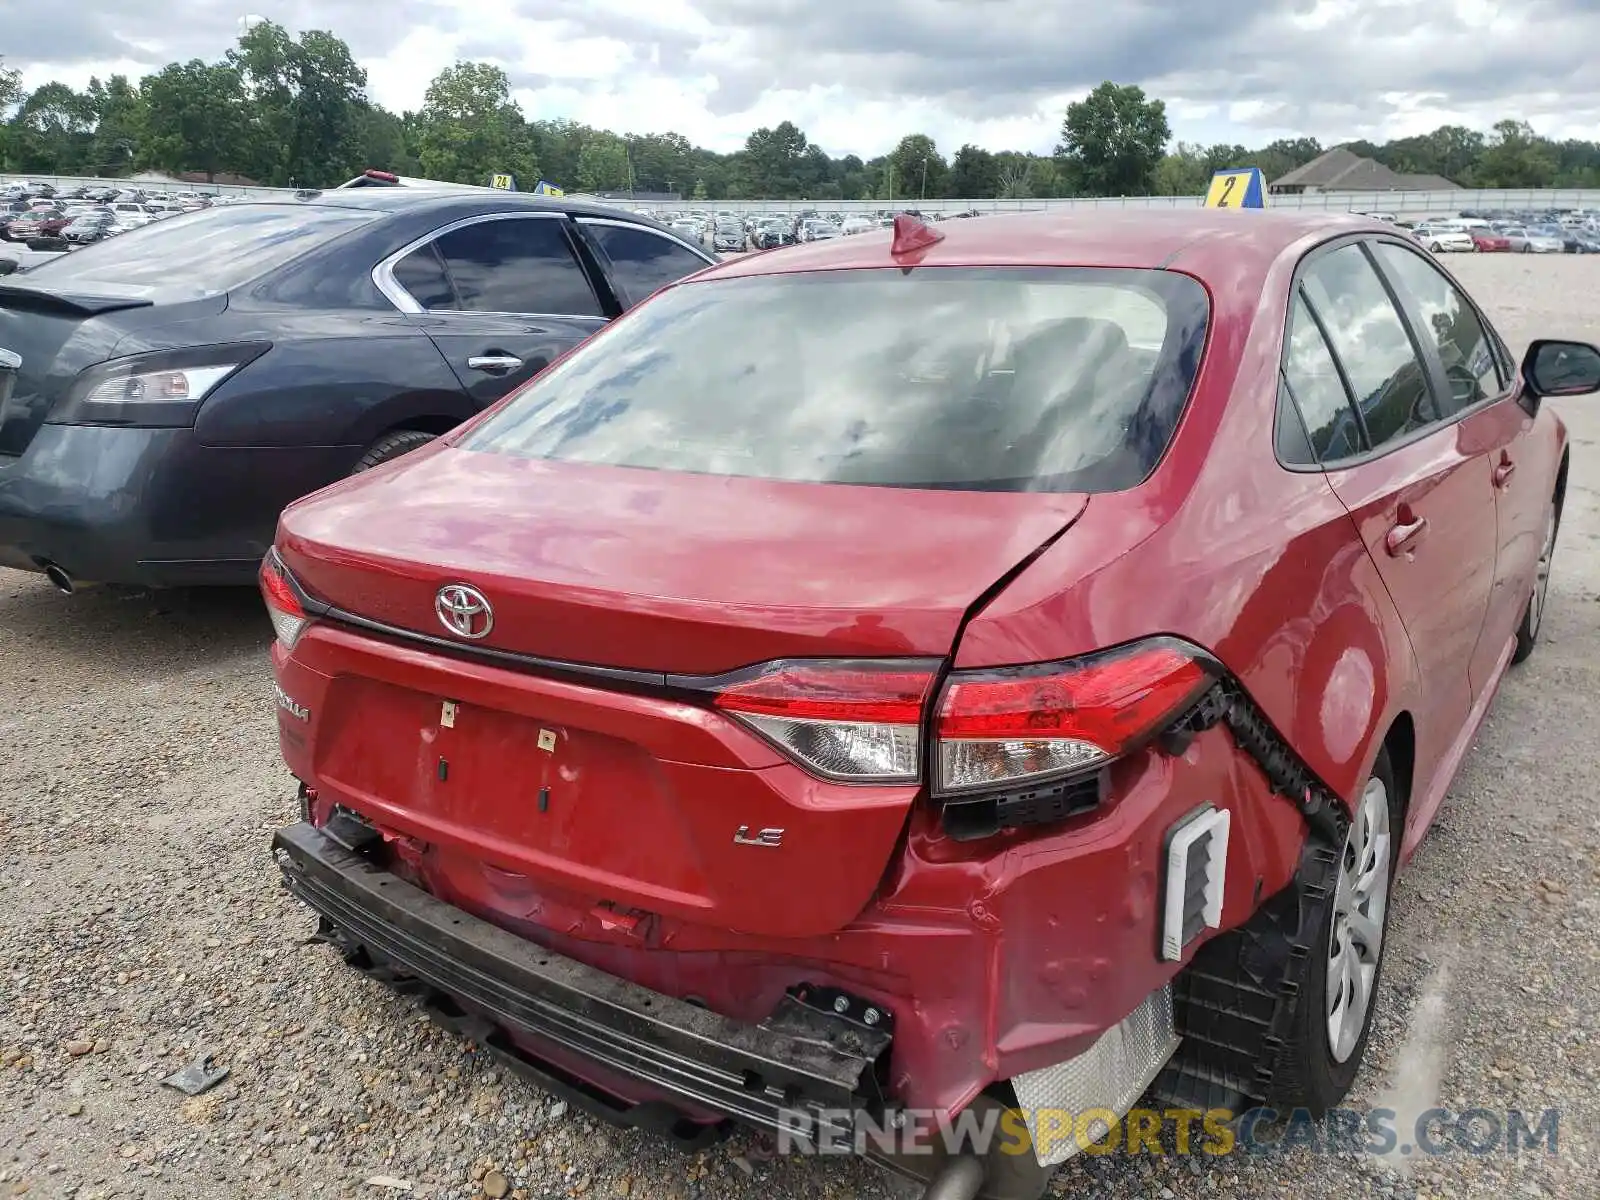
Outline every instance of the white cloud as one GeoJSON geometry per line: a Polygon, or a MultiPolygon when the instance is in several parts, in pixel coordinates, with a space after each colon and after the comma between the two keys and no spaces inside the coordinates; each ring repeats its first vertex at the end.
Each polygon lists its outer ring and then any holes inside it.
{"type": "Polygon", "coordinates": [[[529,117],[565,117],[621,131],[675,131],[713,150],[736,150],[753,128],[790,118],[832,154],[879,155],[909,131],[929,132],[948,153],[967,140],[993,147],[1047,151],[1056,143],[1064,106],[1104,78],[1137,83],[1167,101],[1176,138],[1258,145],[1279,136],[1387,139],[1454,122],[1484,127],[1507,115],[1527,119],[1548,136],[1591,136],[1600,119],[1600,83],[1591,68],[1591,47],[1600,43],[1600,13],[1589,0],[1524,0],[1515,7],[1486,0],[1240,0],[1216,7],[1185,0],[1061,0],[875,0],[871,5],[792,0],[258,0],[248,10],[197,0],[132,5],[123,0],[78,0],[69,23],[37,5],[6,18],[5,56],[30,88],[55,78],[81,88],[92,75],[142,75],[175,59],[220,57],[248,18],[266,17],[294,29],[330,28],[351,45],[377,102],[396,110],[418,107],[430,78],[458,57],[488,58],[505,66],[529,117]]]}

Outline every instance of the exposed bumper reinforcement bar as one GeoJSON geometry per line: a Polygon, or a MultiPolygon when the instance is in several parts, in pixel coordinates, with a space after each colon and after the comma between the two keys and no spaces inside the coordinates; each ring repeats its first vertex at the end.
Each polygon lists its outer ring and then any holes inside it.
{"type": "Polygon", "coordinates": [[[272,844],[288,888],[340,932],[343,941],[359,945],[460,1002],[506,1032],[546,1043],[683,1101],[759,1127],[795,1130],[798,1123],[850,1137],[854,1112],[881,1113],[885,1100],[881,1085],[892,1036],[810,1008],[791,994],[759,1025],[739,1022],[560,956],[456,908],[345,847],[314,826],[304,821],[277,831],[272,844]]]}

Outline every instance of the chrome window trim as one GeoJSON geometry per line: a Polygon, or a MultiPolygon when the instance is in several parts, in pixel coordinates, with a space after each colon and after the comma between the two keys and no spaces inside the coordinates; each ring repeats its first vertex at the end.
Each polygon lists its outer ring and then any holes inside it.
{"type": "Polygon", "coordinates": [[[719,261],[702,247],[697,246],[672,232],[635,222],[611,218],[595,217],[577,217],[577,223],[581,225],[596,225],[629,229],[656,236],[676,244],[697,256],[707,265],[714,265],[719,261]]]}
{"type": "MultiPolygon", "coordinates": [[[[521,219],[566,220],[569,215],[563,211],[532,211],[524,210],[479,214],[447,223],[412,241],[381,260],[371,271],[371,278],[374,285],[397,310],[408,315],[429,315],[437,317],[460,317],[501,316],[591,321],[601,325],[607,323],[610,317],[592,314],[519,312],[515,313],[502,313],[479,310],[430,310],[421,305],[394,279],[393,269],[402,259],[447,234],[463,228],[492,221],[521,219]]],[[[574,266],[583,273],[582,264],[574,257],[574,266]]]]}

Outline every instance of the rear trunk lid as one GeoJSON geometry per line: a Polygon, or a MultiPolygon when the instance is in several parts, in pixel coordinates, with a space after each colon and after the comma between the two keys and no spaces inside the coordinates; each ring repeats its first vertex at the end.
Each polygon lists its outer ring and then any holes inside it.
{"type": "MultiPolygon", "coordinates": [[[[764,481],[523,459],[438,446],[341,483],[284,513],[277,546],[286,566],[311,596],[379,626],[491,651],[607,667],[658,680],[666,673],[715,674],[783,657],[947,657],[970,606],[1083,512],[1084,495],[951,492],[764,481]],[[439,589],[455,582],[477,588],[495,610],[491,632],[475,644],[449,634],[434,608],[439,589]]],[[[439,848],[433,860],[455,898],[487,913],[534,919],[596,941],[627,941],[638,914],[663,914],[709,926],[779,937],[813,937],[847,925],[875,894],[920,789],[916,783],[855,785],[816,778],[730,716],[672,697],[624,690],[602,672],[574,678],[500,659],[479,662],[405,649],[333,624],[302,639],[279,681],[315,717],[288,725],[283,747],[292,767],[326,796],[439,848]]]]}
{"type": "Polygon", "coordinates": [[[318,493],[314,503],[291,506],[281,520],[279,545],[287,566],[313,596],[351,614],[402,630],[457,641],[435,608],[440,588],[460,582],[481,591],[493,607],[493,626],[483,639],[462,643],[484,649],[645,672],[713,674],[785,656],[946,656],[965,612],[990,586],[1074,520],[1088,502],[1084,494],[996,493],[798,483],[557,462],[436,446],[318,493]]]}

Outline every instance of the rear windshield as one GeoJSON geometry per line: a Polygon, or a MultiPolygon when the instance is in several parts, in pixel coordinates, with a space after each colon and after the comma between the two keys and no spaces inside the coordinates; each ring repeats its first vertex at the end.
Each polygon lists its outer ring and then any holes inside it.
{"type": "Polygon", "coordinates": [[[195,299],[227,292],[382,215],[374,211],[300,205],[244,204],[199,210],[148,224],[30,269],[27,277],[53,290],[69,289],[96,295],[195,299]]]}
{"type": "Polygon", "coordinates": [[[1190,277],[1157,270],[924,268],[835,271],[707,281],[670,288],[535,380],[460,441],[462,448],[536,458],[776,480],[990,491],[1111,491],[1135,486],[1151,472],[1169,442],[1198,367],[1209,310],[1205,290],[1190,277]]]}

